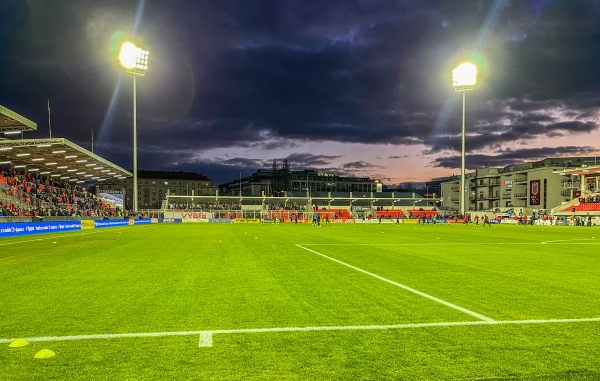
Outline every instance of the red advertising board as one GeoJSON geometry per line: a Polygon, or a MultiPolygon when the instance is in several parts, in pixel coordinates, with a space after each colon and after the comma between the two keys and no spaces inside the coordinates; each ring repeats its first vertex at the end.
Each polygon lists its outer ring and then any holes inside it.
{"type": "Polygon", "coordinates": [[[532,205],[540,205],[541,196],[540,181],[541,180],[531,180],[530,183],[529,196],[530,200],[529,204],[532,205]]]}

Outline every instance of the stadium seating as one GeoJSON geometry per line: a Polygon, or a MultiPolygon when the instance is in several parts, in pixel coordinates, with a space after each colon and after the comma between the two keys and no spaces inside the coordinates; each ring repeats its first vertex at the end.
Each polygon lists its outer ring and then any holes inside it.
{"type": "Polygon", "coordinates": [[[393,210],[380,210],[376,211],[376,214],[378,218],[387,219],[395,219],[399,217],[399,218],[403,219],[407,218],[403,211],[399,209],[397,210],[391,209],[393,210]]]}
{"type": "Polygon", "coordinates": [[[7,170],[0,172],[0,191],[9,196],[3,199],[10,198],[19,202],[3,202],[1,206],[3,216],[114,216],[119,212],[104,203],[95,195],[75,184],[49,178],[38,178],[30,173],[24,175],[12,169],[7,170]]]}
{"type": "Polygon", "coordinates": [[[580,204],[573,207],[571,208],[574,208],[576,212],[589,211],[600,211],[600,203],[596,202],[592,203],[580,203],[580,204]]]}

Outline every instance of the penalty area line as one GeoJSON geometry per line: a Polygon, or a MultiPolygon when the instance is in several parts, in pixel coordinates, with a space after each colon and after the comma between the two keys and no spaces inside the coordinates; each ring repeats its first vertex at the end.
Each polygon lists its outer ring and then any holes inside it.
{"type": "Polygon", "coordinates": [[[328,256],[298,244],[294,245],[298,247],[315,254],[360,272],[410,292],[451,308],[472,316],[484,321],[493,321],[493,319],[478,313],[459,306],[436,297],[417,290],[410,287],[375,274],[328,256]]]}
{"type": "MultiPolygon", "coordinates": [[[[536,320],[532,319],[526,320],[514,320],[468,321],[446,322],[418,323],[386,325],[346,326],[318,326],[296,327],[255,328],[239,329],[208,330],[192,331],[160,332],[134,333],[104,334],[37,337],[21,338],[29,342],[67,341],[84,340],[92,340],[126,338],[137,338],[182,336],[199,335],[199,347],[213,347],[213,335],[259,333],[292,332],[332,331],[389,330],[442,327],[500,325],[522,325],[545,324],[583,323],[588,322],[600,322],[600,317],[594,318],[552,319],[536,320]]],[[[9,343],[19,338],[13,338],[11,339],[0,339],[0,343],[9,343]]]]}

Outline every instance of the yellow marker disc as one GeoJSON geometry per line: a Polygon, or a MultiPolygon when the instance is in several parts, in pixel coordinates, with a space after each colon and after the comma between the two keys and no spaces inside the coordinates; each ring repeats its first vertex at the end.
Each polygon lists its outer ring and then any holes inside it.
{"type": "Polygon", "coordinates": [[[29,344],[26,340],[22,339],[17,339],[10,343],[9,347],[15,348],[20,347],[21,347],[25,346],[29,344]]]}
{"type": "Polygon", "coordinates": [[[45,349],[41,350],[34,355],[35,358],[42,359],[49,358],[55,356],[55,353],[52,351],[48,349],[45,349]]]}

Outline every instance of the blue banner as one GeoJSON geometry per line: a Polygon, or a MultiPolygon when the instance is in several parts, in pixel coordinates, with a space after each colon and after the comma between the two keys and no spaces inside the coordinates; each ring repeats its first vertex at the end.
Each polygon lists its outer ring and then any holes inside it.
{"type": "Polygon", "coordinates": [[[0,237],[16,236],[55,232],[72,231],[81,229],[81,221],[70,221],[68,222],[48,222],[26,223],[16,223],[0,224],[0,237]]]}
{"type": "Polygon", "coordinates": [[[133,223],[134,225],[143,224],[151,224],[152,220],[151,218],[142,218],[138,219],[133,219],[133,223]]]}
{"type": "Polygon", "coordinates": [[[130,224],[130,220],[95,220],[94,222],[95,228],[113,227],[116,226],[127,226],[130,224]]]}
{"type": "Polygon", "coordinates": [[[158,222],[161,223],[180,223],[182,222],[182,218],[158,218],[158,222]]]}

